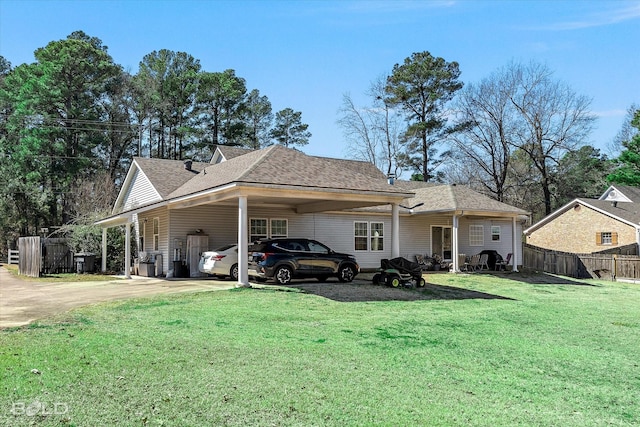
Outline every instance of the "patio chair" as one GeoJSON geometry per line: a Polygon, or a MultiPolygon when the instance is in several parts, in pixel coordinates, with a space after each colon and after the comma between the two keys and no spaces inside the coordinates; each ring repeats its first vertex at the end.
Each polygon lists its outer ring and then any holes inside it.
{"type": "Polygon", "coordinates": [[[507,265],[509,265],[510,262],[513,254],[512,253],[508,253],[506,259],[503,259],[499,261],[496,261],[495,267],[495,271],[500,271],[505,270],[507,265]]]}
{"type": "Polygon", "coordinates": [[[467,271],[469,263],[465,254],[458,254],[458,267],[460,270],[461,271],[467,271]]]}
{"type": "Polygon", "coordinates": [[[489,255],[487,254],[482,254],[480,257],[478,264],[478,269],[483,270],[486,268],[488,271],[489,267],[488,264],[488,259],[489,255]]]}
{"type": "Polygon", "coordinates": [[[476,271],[478,267],[480,259],[480,254],[476,254],[476,255],[471,256],[469,263],[466,266],[466,270],[469,272],[476,271]]]}
{"type": "Polygon", "coordinates": [[[433,266],[425,260],[425,259],[424,255],[418,254],[415,257],[416,262],[420,267],[421,271],[427,271],[431,270],[433,266]]]}

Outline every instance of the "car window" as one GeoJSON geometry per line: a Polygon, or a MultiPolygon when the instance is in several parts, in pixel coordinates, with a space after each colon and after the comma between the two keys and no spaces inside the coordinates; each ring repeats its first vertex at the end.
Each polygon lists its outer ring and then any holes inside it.
{"type": "Polygon", "coordinates": [[[309,241],[308,243],[309,249],[311,252],[324,253],[326,254],[330,252],[330,249],[322,244],[318,242],[314,241],[309,241]]]}

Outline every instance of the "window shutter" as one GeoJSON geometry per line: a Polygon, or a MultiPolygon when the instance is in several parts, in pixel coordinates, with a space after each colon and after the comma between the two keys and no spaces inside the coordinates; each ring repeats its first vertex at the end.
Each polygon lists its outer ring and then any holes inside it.
{"type": "Polygon", "coordinates": [[[602,237],[601,233],[596,233],[596,245],[602,245],[602,237]]]}
{"type": "Polygon", "coordinates": [[[613,232],[611,233],[612,237],[612,245],[617,245],[618,243],[618,236],[617,232],[613,232]]]}

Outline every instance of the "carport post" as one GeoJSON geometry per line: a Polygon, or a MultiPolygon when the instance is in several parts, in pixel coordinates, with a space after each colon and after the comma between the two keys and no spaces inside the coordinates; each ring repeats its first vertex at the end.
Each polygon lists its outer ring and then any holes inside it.
{"type": "Polygon", "coordinates": [[[452,232],[452,252],[453,272],[460,272],[459,259],[458,253],[459,251],[458,233],[459,223],[459,216],[454,214],[452,223],[453,227],[452,232]]]}
{"type": "Polygon", "coordinates": [[[393,202],[392,207],[392,228],[391,232],[392,234],[391,257],[395,258],[400,256],[400,252],[399,219],[399,204],[393,202]]]}
{"type": "Polygon", "coordinates": [[[101,270],[103,273],[106,272],[107,267],[107,228],[102,228],[102,253],[101,266],[101,270]]]}
{"type": "Polygon", "coordinates": [[[124,274],[126,279],[131,279],[131,249],[130,245],[131,229],[131,223],[127,221],[125,228],[125,270],[124,274]]]}
{"type": "Polygon", "coordinates": [[[511,261],[513,264],[512,272],[518,272],[517,265],[518,258],[517,243],[516,245],[517,239],[516,240],[517,230],[517,226],[516,217],[512,217],[512,259],[511,261]]]}
{"type": "Polygon", "coordinates": [[[238,201],[239,210],[238,225],[238,280],[237,287],[249,287],[248,274],[248,230],[247,207],[247,196],[239,196],[238,201]]]}

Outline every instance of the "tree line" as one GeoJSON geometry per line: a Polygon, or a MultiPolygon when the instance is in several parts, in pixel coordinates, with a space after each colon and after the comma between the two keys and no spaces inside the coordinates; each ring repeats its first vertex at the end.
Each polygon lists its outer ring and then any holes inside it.
{"type": "Polygon", "coordinates": [[[215,145],[233,145],[256,149],[277,143],[292,147],[306,145],[311,135],[299,112],[289,108],[274,112],[268,98],[257,89],[248,90],[246,81],[232,69],[216,72],[202,70],[199,60],[188,54],[162,49],[145,55],[136,74],[130,74],[114,61],[101,40],[78,31],[61,40],[53,41],[34,52],[35,62],[12,68],[7,59],[0,57],[0,222],[3,231],[2,242],[11,236],[39,234],[42,228],[87,221],[87,216],[103,215],[111,206],[133,156],[209,161],[215,145]]]}
{"type": "MultiPolygon", "coordinates": [[[[257,89],[248,90],[246,81],[231,69],[215,72],[202,70],[199,60],[186,53],[162,49],[143,56],[137,74],[131,74],[115,63],[101,40],[79,31],[34,51],[35,62],[14,67],[0,56],[0,230],[2,242],[15,236],[39,234],[42,227],[87,224],[110,209],[133,156],[209,161],[214,145],[232,145],[257,149],[276,143],[296,148],[307,144],[311,135],[299,112],[287,107],[274,113],[268,98],[257,89]]],[[[626,124],[616,137],[621,155],[611,159],[587,143],[596,119],[590,108],[591,100],[556,79],[547,65],[511,62],[478,82],[463,84],[459,64],[424,52],[415,53],[393,66],[389,73],[373,80],[366,95],[369,105],[357,105],[349,94],[344,94],[337,120],[344,133],[345,145],[351,157],[370,161],[388,174],[410,173],[412,179],[464,184],[499,200],[532,212],[535,221],[575,197],[597,197],[610,181],[636,185],[640,182],[640,114],[635,106],[630,106],[626,124]]],[[[92,232],[76,232],[84,240],[92,232]]]]}
{"type": "Polygon", "coordinates": [[[545,65],[534,62],[524,63],[511,62],[478,82],[464,85],[460,80],[459,63],[432,56],[428,51],[412,55],[393,67],[389,73],[373,80],[366,94],[368,105],[357,105],[350,94],[344,94],[338,120],[352,156],[370,161],[389,174],[397,175],[408,172],[414,180],[435,181],[466,185],[495,199],[528,210],[535,222],[576,197],[598,197],[610,183],[640,185],[640,110],[633,104],[629,109],[625,124],[614,140],[621,155],[613,159],[587,143],[597,117],[590,110],[591,99],[578,94],[567,84],[554,78],[552,71],[545,65]]]}

